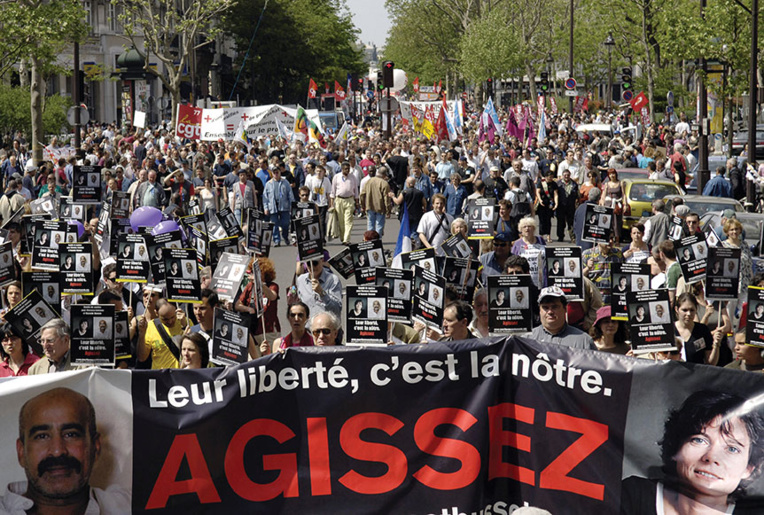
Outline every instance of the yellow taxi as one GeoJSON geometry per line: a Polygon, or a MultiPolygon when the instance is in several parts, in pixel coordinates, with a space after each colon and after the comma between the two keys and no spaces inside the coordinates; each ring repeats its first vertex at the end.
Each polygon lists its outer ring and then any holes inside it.
{"type": "Polygon", "coordinates": [[[652,216],[652,203],[654,200],[661,199],[669,195],[681,195],[683,194],[677,185],[671,181],[663,180],[637,179],[624,179],[622,182],[624,193],[623,220],[622,229],[624,234],[628,236],[632,226],[636,224],[640,219],[652,216]]]}

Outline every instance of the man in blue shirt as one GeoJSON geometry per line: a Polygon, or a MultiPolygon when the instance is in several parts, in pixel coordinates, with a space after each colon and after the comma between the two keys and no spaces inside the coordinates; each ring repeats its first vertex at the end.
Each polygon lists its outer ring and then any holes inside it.
{"type": "Polygon", "coordinates": [[[455,217],[459,216],[462,212],[462,208],[465,200],[468,194],[466,188],[461,185],[461,176],[458,172],[454,172],[451,176],[451,182],[445,187],[444,195],[446,198],[446,209],[447,213],[455,217]]]}
{"type": "Polygon", "coordinates": [[[716,176],[708,182],[705,186],[702,193],[705,196],[723,197],[728,198],[733,198],[733,195],[731,183],[724,177],[725,168],[720,166],[716,170],[716,176]]]}

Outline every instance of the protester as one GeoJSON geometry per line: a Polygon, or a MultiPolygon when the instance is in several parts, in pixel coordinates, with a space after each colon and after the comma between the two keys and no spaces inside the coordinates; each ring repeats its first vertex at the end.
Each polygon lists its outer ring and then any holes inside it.
{"type": "Polygon", "coordinates": [[[315,346],[321,347],[343,345],[339,338],[341,326],[340,318],[329,310],[314,316],[310,321],[311,333],[314,339],[315,346]]]}
{"type": "Polygon", "coordinates": [[[541,324],[531,332],[531,338],[541,341],[579,349],[595,349],[592,339],[588,334],[567,324],[566,315],[567,300],[563,291],[557,285],[540,290],[538,302],[541,324]]]}
{"type": "Polygon", "coordinates": [[[306,325],[310,319],[310,310],[307,305],[302,302],[298,302],[289,306],[287,310],[287,319],[289,322],[291,330],[285,337],[278,338],[271,342],[264,340],[260,345],[260,350],[263,355],[279,352],[284,352],[287,348],[294,347],[306,347],[314,345],[314,340],[310,333],[306,330],[306,325]]]}
{"type": "Polygon", "coordinates": [[[15,377],[27,375],[30,368],[33,364],[37,362],[40,358],[30,351],[29,346],[23,339],[22,334],[10,324],[5,323],[0,329],[0,335],[2,335],[2,345],[0,348],[0,378],[5,377],[15,377]]]}
{"type": "Polygon", "coordinates": [[[611,306],[603,306],[598,309],[596,318],[590,329],[589,333],[592,338],[597,349],[602,352],[617,354],[625,354],[630,350],[629,346],[625,344],[626,336],[626,329],[624,323],[611,319],[611,306]]]}
{"type": "Polygon", "coordinates": [[[179,369],[199,369],[208,367],[210,359],[210,353],[207,341],[200,333],[192,333],[184,336],[181,341],[181,347],[180,351],[181,357],[179,369]]]}

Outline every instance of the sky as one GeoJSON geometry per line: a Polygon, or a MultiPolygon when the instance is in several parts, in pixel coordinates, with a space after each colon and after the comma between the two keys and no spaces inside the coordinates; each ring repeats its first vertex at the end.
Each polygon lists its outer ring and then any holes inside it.
{"type": "Polygon", "coordinates": [[[385,5],[384,0],[347,0],[347,5],[353,16],[354,23],[360,31],[360,38],[363,43],[374,43],[378,47],[384,46],[387,35],[387,32],[391,25],[385,5]]]}

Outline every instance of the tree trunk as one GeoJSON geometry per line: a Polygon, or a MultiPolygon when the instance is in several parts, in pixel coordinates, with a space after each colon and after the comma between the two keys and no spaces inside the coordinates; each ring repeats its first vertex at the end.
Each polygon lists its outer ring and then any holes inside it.
{"type": "Polygon", "coordinates": [[[41,142],[44,138],[43,129],[43,103],[44,87],[43,78],[40,72],[39,64],[35,58],[31,58],[31,82],[30,87],[31,101],[32,153],[34,162],[39,163],[42,159],[42,147],[41,142]]]}
{"type": "Polygon", "coordinates": [[[537,93],[535,81],[535,71],[530,64],[526,62],[526,73],[529,79],[529,88],[531,104],[534,106],[536,105],[537,93]]]}

